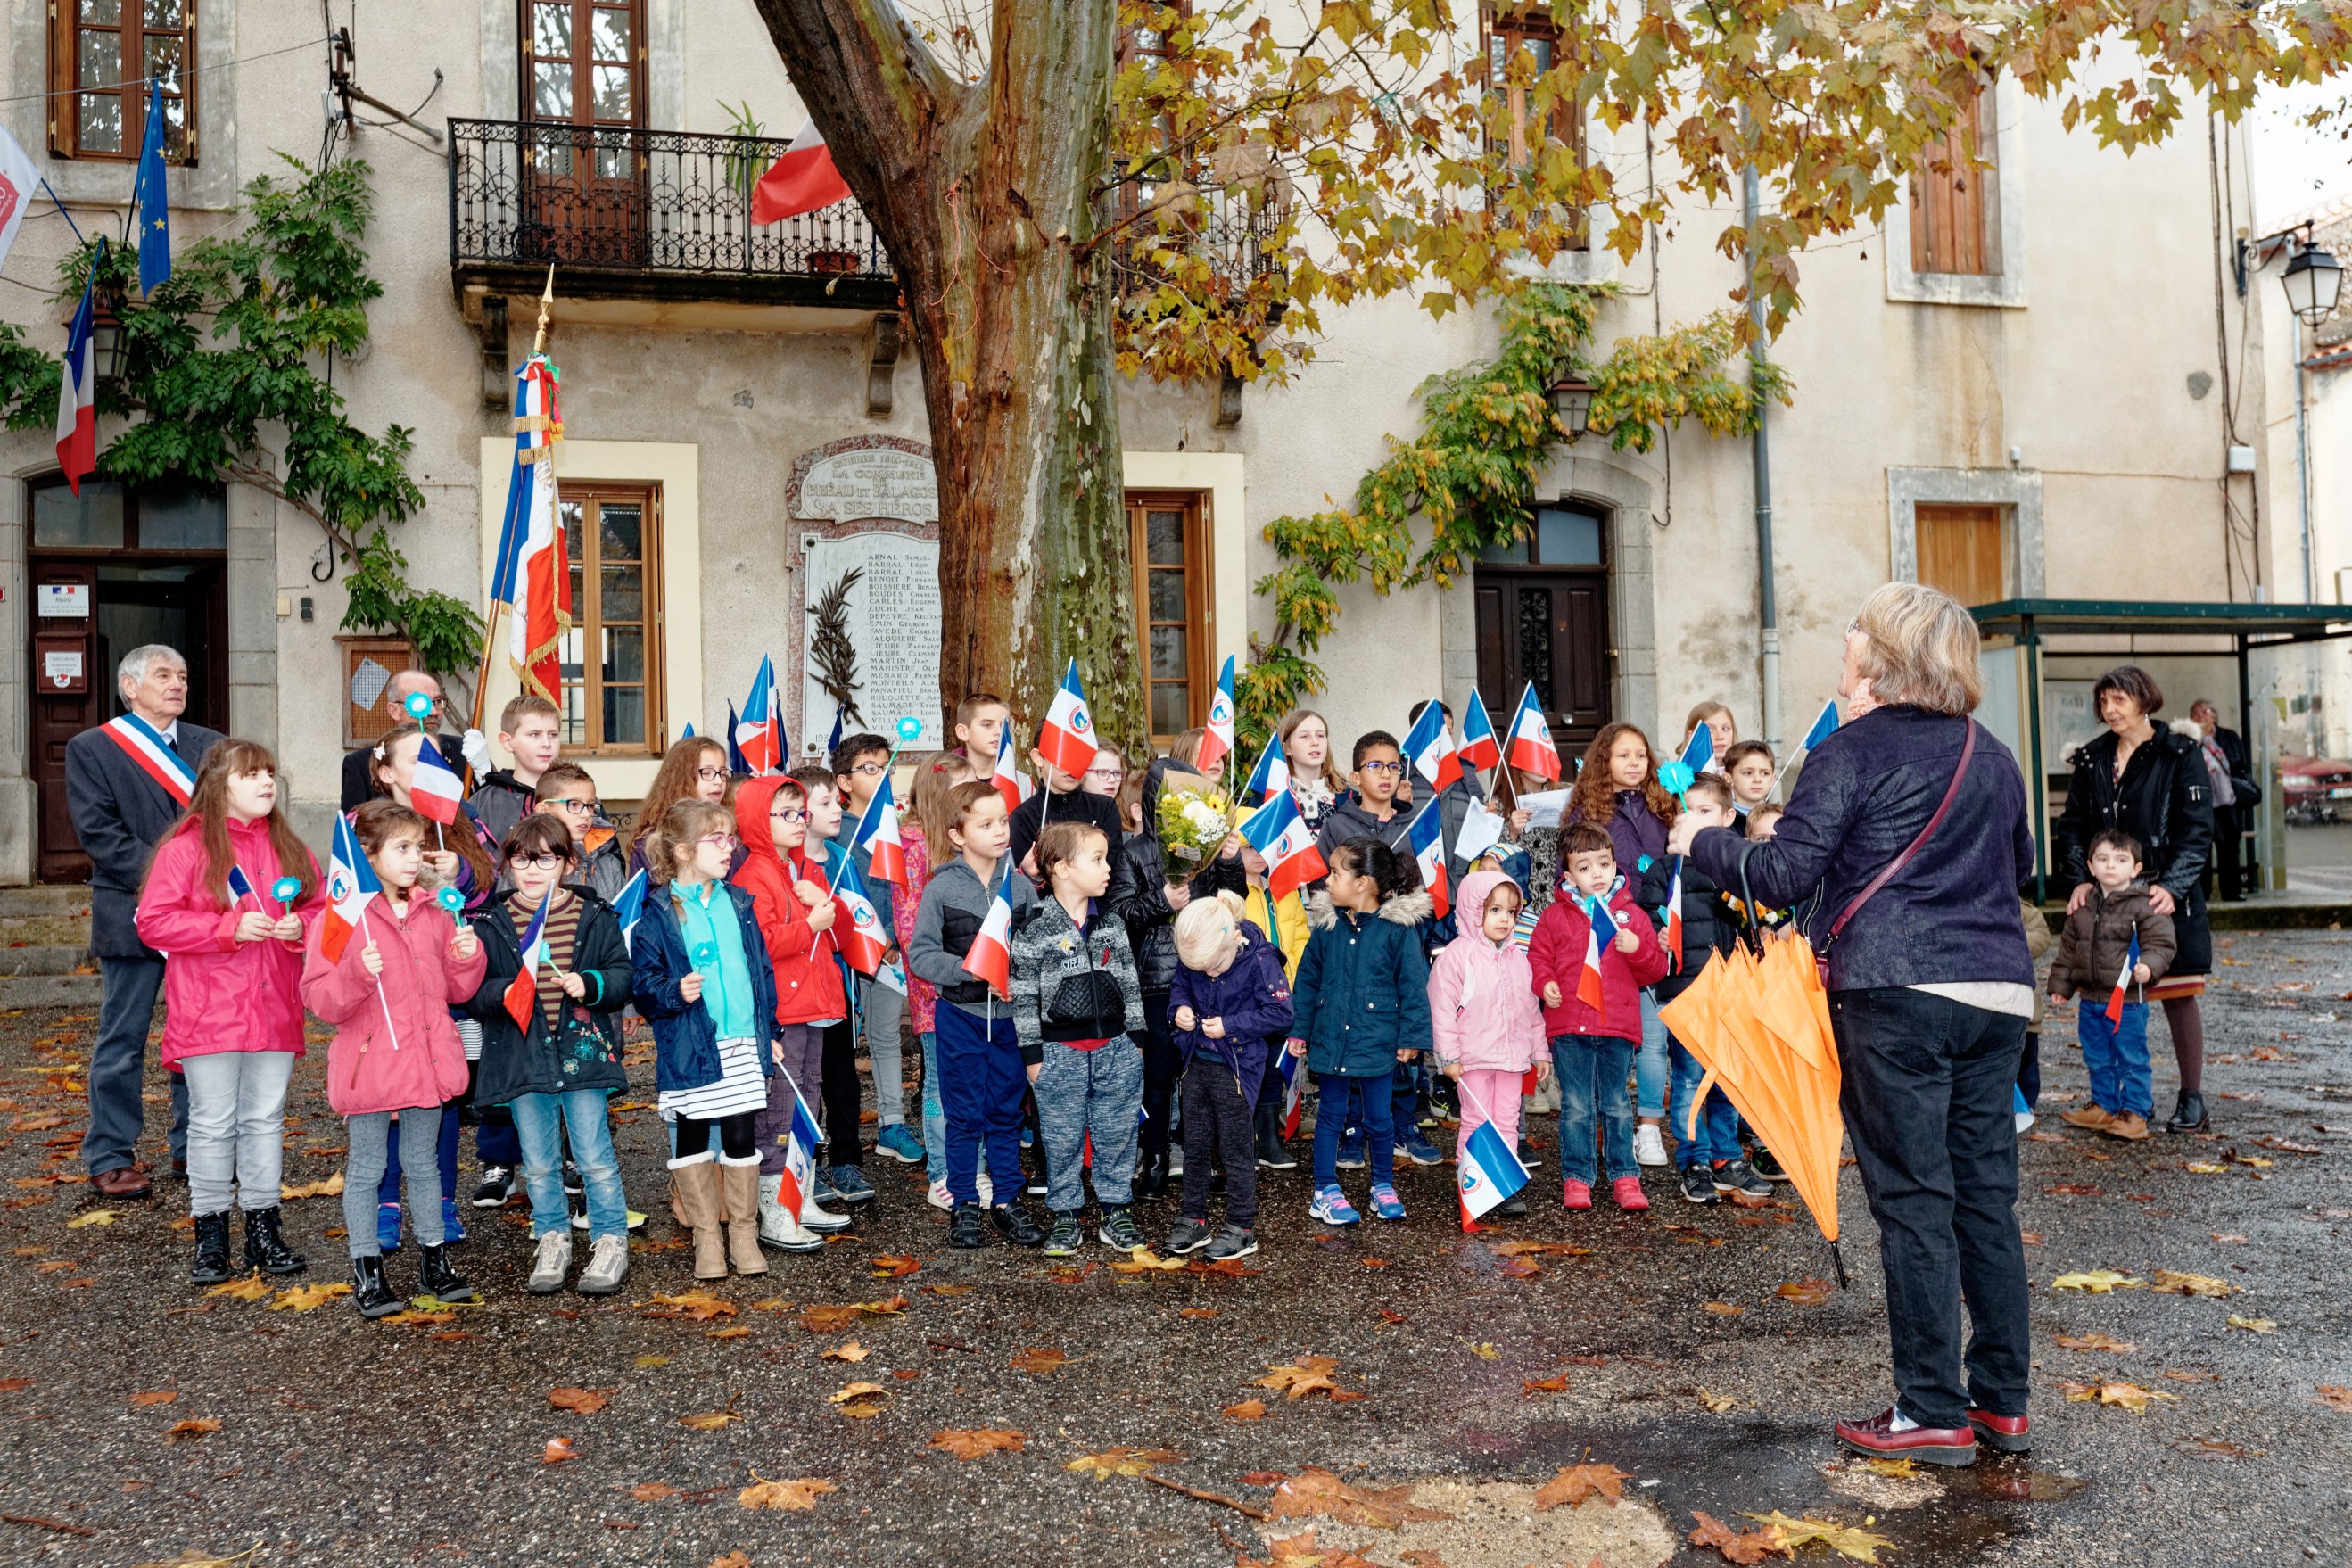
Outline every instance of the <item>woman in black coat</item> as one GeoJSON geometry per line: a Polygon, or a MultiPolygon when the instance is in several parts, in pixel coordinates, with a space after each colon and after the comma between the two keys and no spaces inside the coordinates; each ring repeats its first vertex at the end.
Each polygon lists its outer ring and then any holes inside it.
{"type": "Polygon", "coordinates": [[[2154,722],[2164,698],[2153,679],[2140,667],[2126,665],[2109,670],[2094,685],[2093,702],[2108,731],[2076,750],[2064,812],[2057,826],[2059,863],[2070,892],[2069,913],[2087,900],[2095,888],[2087,870],[2088,845],[2098,833],[2113,829],[2138,841],[2152,907],[2172,919],[2179,951],[2170,969],[2148,994],[2163,1003],[2181,1082],[2177,1108],[2166,1126],[2172,1133],[2202,1131],[2210,1121],[2201,1092],[2203,1041],[2200,999],[2211,966],[2211,935],[2202,880],[2213,837],[2214,816],[2210,782],[2199,744],[2154,722]]]}

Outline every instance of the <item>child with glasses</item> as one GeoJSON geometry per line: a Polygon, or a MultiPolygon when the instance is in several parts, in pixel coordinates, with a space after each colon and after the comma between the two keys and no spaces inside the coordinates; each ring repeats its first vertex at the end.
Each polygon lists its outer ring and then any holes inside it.
{"type": "MultiPolygon", "coordinates": [[[[875,1149],[883,1156],[908,1164],[921,1163],[927,1156],[922,1139],[908,1125],[904,1079],[903,1030],[907,999],[904,991],[874,975],[857,974],[855,979],[860,1043],[872,1068],[877,1115],[875,1149]]],[[[833,752],[833,767],[851,838],[865,821],[892,770],[892,745],[879,734],[857,733],[844,739],[833,752]]],[[[902,964],[902,952],[897,934],[897,902],[906,895],[899,887],[872,875],[871,842],[850,847],[847,853],[890,943],[882,959],[885,964],[902,964]]]]}
{"type": "Polygon", "coordinates": [[[1123,752],[1117,746],[1106,745],[1099,748],[1082,780],[1081,786],[1087,793],[1116,799],[1129,773],[1129,766],[1123,752]]]}
{"type": "Polygon", "coordinates": [[[558,763],[541,774],[536,786],[534,814],[554,816],[568,828],[574,853],[574,864],[566,879],[574,886],[586,888],[608,903],[616,899],[631,875],[621,851],[618,832],[603,816],[595,783],[586,770],[574,763],[558,763]]]}
{"type": "Polygon", "coordinates": [[[670,745],[627,828],[627,868],[632,875],[647,867],[646,848],[652,834],[672,805],[688,800],[728,805],[734,782],[727,768],[727,752],[718,741],[705,736],[691,736],[670,745]]]}

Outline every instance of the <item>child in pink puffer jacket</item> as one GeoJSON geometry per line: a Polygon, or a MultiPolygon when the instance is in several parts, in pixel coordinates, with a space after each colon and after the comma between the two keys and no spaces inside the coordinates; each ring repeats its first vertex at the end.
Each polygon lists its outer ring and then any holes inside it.
{"type": "MultiPolygon", "coordinates": [[[[1507,1147],[1518,1148],[1522,1077],[1533,1066],[1543,1082],[1551,1072],[1550,1054],[1529,960],[1513,939],[1522,900],[1515,881],[1500,871],[1480,870],[1464,879],[1454,913],[1461,934],[1437,956],[1427,985],[1435,1052],[1441,1070],[1459,1083],[1461,1107],[1460,1150],[1480,1125],[1491,1120],[1507,1147]]],[[[1523,1195],[1514,1195],[1497,1210],[1506,1215],[1525,1213],[1523,1195]]]]}

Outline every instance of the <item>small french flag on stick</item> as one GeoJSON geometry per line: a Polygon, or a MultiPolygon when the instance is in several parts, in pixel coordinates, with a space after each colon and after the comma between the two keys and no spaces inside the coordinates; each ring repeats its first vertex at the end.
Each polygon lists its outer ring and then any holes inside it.
{"type": "Polygon", "coordinates": [[[1215,773],[1235,748],[1236,657],[1229,654],[1223,665],[1217,686],[1213,695],[1204,727],[1204,731],[1197,763],[1203,773],[1215,773]]]}
{"type": "Polygon", "coordinates": [[[1423,704],[1420,717],[1412,723],[1402,749],[1418,774],[1430,782],[1433,790],[1443,791],[1462,777],[1460,762],[1445,727],[1444,710],[1434,699],[1423,704]]]}
{"type": "Polygon", "coordinates": [[[1674,972],[1679,973],[1683,964],[1684,927],[1682,910],[1684,892],[1683,882],[1683,857],[1677,856],[1675,860],[1664,911],[1664,940],[1670,965],[1674,972]]]}
{"type": "Polygon", "coordinates": [[[1409,828],[1409,840],[1423,882],[1433,897],[1435,919],[1444,919],[1451,910],[1440,799],[1433,795],[1415,816],[1409,828]]]}
{"type": "Polygon", "coordinates": [[[1474,687],[1465,710],[1461,741],[1457,754],[1461,766],[1466,769],[1490,770],[1501,763],[1501,750],[1488,713],[1478,691],[1474,687]]]}
{"type": "Polygon", "coordinates": [[[551,885],[524,933],[521,942],[521,967],[501,996],[506,1010],[519,1028],[528,1032],[531,1016],[536,1005],[537,968],[551,960],[544,931],[548,902],[554,889],[551,885]]]}
{"type": "Polygon", "coordinates": [[[1289,770],[1278,741],[1270,741],[1243,788],[1242,804],[1260,805],[1276,795],[1288,793],[1290,782],[1289,770]]]}
{"type": "Polygon", "coordinates": [[[1531,681],[1528,684],[1512,721],[1507,743],[1507,758],[1511,767],[1555,783],[1562,777],[1561,760],[1531,681]]]}
{"type": "Polygon", "coordinates": [[[330,963],[341,963],[352,933],[359,928],[365,907],[382,889],[373,868],[361,850],[349,819],[338,816],[334,828],[325,894],[328,905],[320,927],[320,951],[330,963]]]}
{"type": "Polygon", "coordinates": [[[868,873],[875,880],[907,887],[908,874],[891,781],[887,773],[858,823],[852,840],[852,848],[866,848],[869,852],[868,873]]]}
{"type": "Polygon", "coordinates": [[[1008,720],[1000,733],[1000,742],[993,772],[989,781],[1003,799],[1008,812],[1017,809],[1026,794],[1023,787],[1024,779],[1015,766],[1012,722],[1008,720]]]}
{"type": "Polygon", "coordinates": [[[1323,876],[1328,868],[1315,839],[1289,791],[1286,787],[1240,824],[1240,834],[1268,862],[1267,890],[1270,900],[1278,900],[1289,892],[1323,876]]]}
{"type": "Polygon", "coordinates": [[[1038,733],[1037,750],[1054,768],[1071,775],[1083,775],[1087,770],[1099,745],[1074,658],[1070,659],[1038,733]]]}
{"type": "Polygon", "coordinates": [[[801,1097],[797,1084],[793,1084],[794,1105],[785,1146],[784,1166],[778,1197],[787,1213],[798,1215],[804,1205],[804,1195],[814,1190],[815,1153],[819,1140],[815,1121],[801,1097]]]}
{"type": "Polygon", "coordinates": [[[835,895],[839,915],[834,930],[842,956],[857,973],[870,976],[878,973],[890,942],[854,864],[844,863],[835,895]]]}
{"type": "Polygon", "coordinates": [[[1008,868],[1006,881],[999,887],[995,899],[961,965],[965,972],[988,984],[1000,998],[1010,1000],[1010,958],[1009,946],[1012,909],[1009,898],[1009,879],[1012,872],[1008,868]]]}
{"type": "Polygon", "coordinates": [[[412,805],[423,816],[444,826],[457,822],[462,805],[462,785],[459,777],[448,765],[430,735],[421,735],[411,783],[412,805]]]}
{"type": "Polygon", "coordinates": [[[1598,1010],[1604,1006],[1601,959],[1605,947],[1615,940],[1619,928],[1605,902],[1598,899],[1583,900],[1590,921],[1587,947],[1583,965],[1578,978],[1577,994],[1579,1000],[1589,1007],[1598,1010]]]}
{"type": "Polygon", "coordinates": [[[2105,1012],[2110,1022],[2117,1026],[2121,1024],[2137,968],[2141,961],[2139,940],[2136,926],[2130,933],[2127,952],[2105,1012]]]}
{"type": "Polygon", "coordinates": [[[1284,1085],[1281,1116],[1281,1136],[1286,1140],[1296,1135],[1303,1113],[1304,1058],[1292,1055],[1286,1046],[1278,1049],[1278,1070],[1284,1085]]]}

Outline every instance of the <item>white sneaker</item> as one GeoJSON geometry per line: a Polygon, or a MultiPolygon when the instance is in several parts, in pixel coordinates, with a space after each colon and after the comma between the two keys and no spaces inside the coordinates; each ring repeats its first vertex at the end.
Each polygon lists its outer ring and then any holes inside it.
{"type": "Polygon", "coordinates": [[[593,1295],[616,1291],[627,1274],[629,1250],[626,1236],[599,1237],[593,1244],[589,1263],[579,1278],[577,1288],[581,1293],[593,1295]]]}
{"type": "Polygon", "coordinates": [[[538,1238],[533,1266],[527,1282],[527,1289],[533,1293],[551,1293],[559,1291],[564,1287],[572,1258],[572,1237],[567,1230],[546,1233],[538,1238]]]}
{"type": "Polygon", "coordinates": [[[953,1198],[944,1180],[929,1184],[927,1197],[930,1205],[940,1210],[951,1212],[954,1206],[953,1198]]]}
{"type": "Polygon", "coordinates": [[[1635,1139],[1635,1157],[1637,1163],[1646,1166],[1664,1167],[1669,1163],[1660,1130],[1656,1125],[1643,1123],[1637,1128],[1635,1139]]]}
{"type": "Polygon", "coordinates": [[[782,1175],[763,1178],[760,1190],[760,1240],[762,1246],[790,1252],[806,1252],[821,1250],[824,1245],[822,1237],[800,1225],[781,1202],[782,1175]]]}

